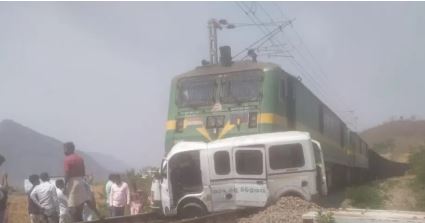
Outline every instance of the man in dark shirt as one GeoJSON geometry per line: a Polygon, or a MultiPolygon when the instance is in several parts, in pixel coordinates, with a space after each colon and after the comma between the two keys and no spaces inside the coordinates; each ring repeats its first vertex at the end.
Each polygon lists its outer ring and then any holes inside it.
{"type": "Polygon", "coordinates": [[[68,205],[71,217],[73,222],[83,221],[82,217],[82,213],[84,205],[90,198],[90,194],[86,189],[84,180],[85,170],[84,160],[79,155],[75,154],[75,147],[72,142],[68,142],[64,144],[64,150],[65,158],[64,162],[65,180],[66,190],[68,197],[68,205]]]}
{"type": "Polygon", "coordinates": [[[94,204],[91,200],[92,196],[91,192],[86,185],[88,184],[84,181],[85,171],[84,159],[75,153],[75,147],[72,142],[68,142],[64,144],[65,161],[64,159],[65,182],[66,186],[66,193],[68,196],[68,205],[70,214],[73,222],[78,222],[83,221],[82,215],[84,204],[87,204],[91,209],[97,213],[98,217],[100,217],[94,204]]]}
{"type": "Polygon", "coordinates": [[[85,175],[85,166],[83,158],[76,154],[75,153],[75,147],[73,143],[69,142],[64,144],[64,151],[66,158],[65,156],[64,165],[65,177],[66,177],[65,181],[67,182],[70,178],[75,177],[84,177],[85,175]]]}
{"type": "Polygon", "coordinates": [[[33,191],[36,186],[40,184],[39,176],[37,175],[32,175],[30,176],[29,177],[29,181],[31,182],[32,186],[30,190],[28,192],[28,211],[31,223],[39,223],[43,221],[40,208],[30,197],[31,192],[33,191]]]}

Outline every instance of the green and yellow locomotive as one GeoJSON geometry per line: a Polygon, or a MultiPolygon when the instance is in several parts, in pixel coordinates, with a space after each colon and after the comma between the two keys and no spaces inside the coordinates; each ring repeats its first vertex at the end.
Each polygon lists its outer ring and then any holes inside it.
{"type": "Polygon", "coordinates": [[[300,80],[286,72],[276,64],[248,61],[234,62],[226,61],[220,64],[200,66],[189,72],[176,76],[172,81],[168,117],[166,125],[166,139],[165,148],[167,153],[177,141],[210,141],[227,137],[269,132],[298,130],[310,132],[313,138],[320,142],[322,146],[329,176],[332,182],[336,184],[343,183],[361,178],[368,167],[368,148],[366,143],[354,132],[347,128],[346,124],[326,105],[307,88],[300,80]]]}

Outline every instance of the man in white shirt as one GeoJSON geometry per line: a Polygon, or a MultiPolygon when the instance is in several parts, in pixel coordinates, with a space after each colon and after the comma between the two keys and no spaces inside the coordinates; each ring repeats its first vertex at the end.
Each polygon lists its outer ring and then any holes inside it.
{"type": "Polygon", "coordinates": [[[55,186],[49,182],[50,178],[47,173],[43,173],[39,175],[42,183],[36,186],[31,193],[30,197],[34,202],[36,204],[41,208],[42,214],[48,223],[59,223],[59,207],[57,194],[55,186]]]}
{"type": "Polygon", "coordinates": [[[127,183],[121,181],[121,177],[117,174],[114,178],[114,182],[111,187],[110,201],[109,202],[112,208],[113,212],[113,216],[123,216],[124,214],[125,207],[129,205],[130,203],[130,191],[127,183]]]}
{"type": "Polygon", "coordinates": [[[68,199],[66,195],[64,193],[65,185],[64,180],[60,179],[58,180],[56,180],[55,184],[58,189],[57,191],[57,195],[59,207],[59,223],[70,223],[71,221],[71,219],[68,210],[68,199]]]}
{"type": "Polygon", "coordinates": [[[110,199],[111,187],[112,187],[114,174],[110,174],[107,182],[105,186],[105,190],[106,204],[108,209],[109,215],[110,216],[112,216],[112,209],[110,203],[109,204],[110,199]]]}

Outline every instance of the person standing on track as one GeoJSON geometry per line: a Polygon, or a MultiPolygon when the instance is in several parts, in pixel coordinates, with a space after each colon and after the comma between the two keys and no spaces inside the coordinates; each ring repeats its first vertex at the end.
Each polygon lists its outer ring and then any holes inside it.
{"type": "Polygon", "coordinates": [[[122,216],[124,215],[125,207],[129,205],[130,203],[130,191],[127,183],[122,181],[120,176],[121,175],[117,174],[114,177],[114,182],[111,187],[110,202],[109,202],[112,208],[112,213],[114,217],[118,216],[122,216]]]}

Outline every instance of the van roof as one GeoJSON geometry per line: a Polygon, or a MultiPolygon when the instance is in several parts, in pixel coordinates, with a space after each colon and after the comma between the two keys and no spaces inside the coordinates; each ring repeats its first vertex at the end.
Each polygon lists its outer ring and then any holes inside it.
{"type": "Polygon", "coordinates": [[[251,145],[266,144],[275,142],[288,141],[295,141],[310,140],[311,138],[309,132],[293,131],[288,131],[284,132],[267,133],[239,136],[216,140],[208,143],[200,142],[196,142],[182,141],[173,146],[171,150],[167,155],[167,160],[173,156],[178,153],[188,151],[202,150],[207,149],[207,147],[213,148],[222,147],[230,147],[251,145]]]}
{"type": "Polygon", "coordinates": [[[288,141],[296,141],[307,140],[311,139],[309,132],[293,131],[287,131],[285,132],[281,132],[267,133],[247,135],[227,138],[213,141],[208,144],[209,147],[229,147],[249,145],[266,144],[275,142],[288,141]]]}

